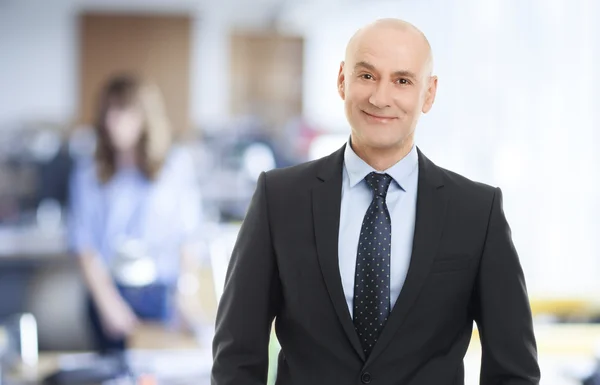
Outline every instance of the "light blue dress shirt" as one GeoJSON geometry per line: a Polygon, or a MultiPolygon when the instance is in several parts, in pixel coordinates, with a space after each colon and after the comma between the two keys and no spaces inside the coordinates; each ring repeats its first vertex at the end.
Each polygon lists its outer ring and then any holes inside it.
{"type": "Polygon", "coordinates": [[[156,264],[159,281],[170,285],[175,284],[178,277],[182,245],[197,234],[201,221],[201,201],[195,178],[192,159],[189,153],[181,150],[171,152],[156,180],[150,181],[136,168],[119,169],[107,183],[102,184],[97,177],[95,164],[89,160],[81,160],[77,163],[70,182],[70,202],[69,243],[71,251],[78,255],[86,251],[96,253],[109,265],[120,243],[127,239],[137,239],[143,242],[156,264]]]}
{"type": "MultiPolygon", "coordinates": [[[[391,216],[392,236],[391,240],[390,285],[391,304],[393,308],[405,281],[411,256],[415,223],[416,205],[418,181],[418,154],[415,145],[412,149],[402,160],[383,172],[388,174],[394,179],[390,185],[386,199],[387,205],[391,216]]],[[[343,288],[350,314],[353,315],[354,283],[359,236],[364,216],[372,200],[372,192],[364,180],[367,175],[375,170],[359,157],[353,150],[349,141],[345,149],[344,158],[341,209],[338,246],[339,252],[339,265],[343,288]]]]}

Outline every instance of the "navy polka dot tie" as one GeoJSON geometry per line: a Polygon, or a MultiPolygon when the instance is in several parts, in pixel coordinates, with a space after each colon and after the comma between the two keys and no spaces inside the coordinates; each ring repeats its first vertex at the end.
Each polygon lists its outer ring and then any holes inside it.
{"type": "Polygon", "coordinates": [[[372,172],[365,177],[368,186],[373,192],[373,199],[363,219],[359,241],[356,264],[355,286],[354,291],[353,322],[366,356],[370,354],[387,320],[390,310],[390,267],[391,245],[391,221],[386,202],[387,192],[392,179],[388,174],[381,174],[372,172]]]}

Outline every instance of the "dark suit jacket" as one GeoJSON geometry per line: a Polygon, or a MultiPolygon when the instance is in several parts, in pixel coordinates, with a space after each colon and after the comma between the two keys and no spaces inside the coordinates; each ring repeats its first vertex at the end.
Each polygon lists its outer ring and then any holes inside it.
{"type": "Polygon", "coordinates": [[[538,384],[540,376],[530,310],[523,274],[502,207],[501,190],[477,183],[435,165],[419,151],[419,171],[416,219],[413,249],[407,277],[398,299],[374,349],[368,358],[364,356],[344,296],[338,264],[338,240],[344,147],[328,157],[286,169],[273,170],[262,174],[234,249],[217,315],[212,378],[212,385],[265,385],[268,368],[268,343],[273,319],[282,350],[278,359],[277,385],[314,385],[352,384],[395,385],[458,385],[464,383],[463,359],[472,335],[473,321],[477,322],[482,344],[481,384],[524,385],[538,384]]]}

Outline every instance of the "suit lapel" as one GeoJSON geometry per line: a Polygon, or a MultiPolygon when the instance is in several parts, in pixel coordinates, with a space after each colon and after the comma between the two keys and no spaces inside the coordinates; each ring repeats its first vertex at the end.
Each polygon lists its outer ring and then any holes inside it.
{"type": "Polygon", "coordinates": [[[419,150],[419,170],[415,230],[414,235],[412,253],[407,275],[404,285],[387,322],[366,364],[367,365],[374,360],[383,352],[405,319],[408,312],[418,296],[426,279],[437,251],[443,228],[447,204],[447,198],[444,193],[442,176],[439,168],[426,158],[419,150]]]}
{"type": "Polygon", "coordinates": [[[320,181],[312,190],[312,196],[314,227],[319,262],[329,295],[343,329],[347,335],[351,344],[362,359],[365,360],[365,356],[354,328],[343,290],[339,268],[338,249],[339,227],[342,186],[342,171],[345,146],[326,159],[317,176],[320,181]]]}

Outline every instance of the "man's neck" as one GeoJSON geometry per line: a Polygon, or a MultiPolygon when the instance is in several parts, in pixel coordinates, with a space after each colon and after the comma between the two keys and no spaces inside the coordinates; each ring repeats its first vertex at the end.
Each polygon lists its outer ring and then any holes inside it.
{"type": "Polygon", "coordinates": [[[351,140],[352,149],[358,156],[377,171],[383,171],[389,169],[408,155],[412,148],[414,143],[414,135],[412,134],[404,140],[399,146],[387,148],[378,148],[361,145],[359,141],[351,140]]]}

